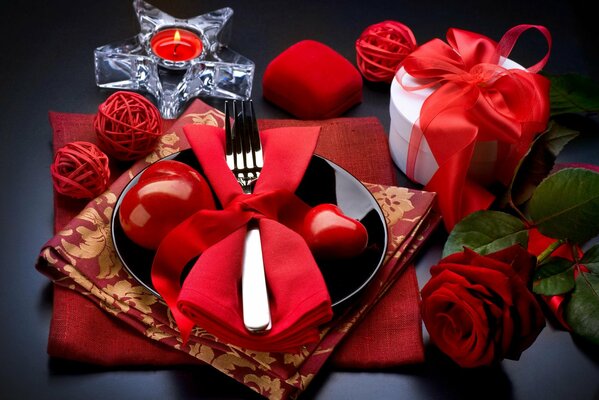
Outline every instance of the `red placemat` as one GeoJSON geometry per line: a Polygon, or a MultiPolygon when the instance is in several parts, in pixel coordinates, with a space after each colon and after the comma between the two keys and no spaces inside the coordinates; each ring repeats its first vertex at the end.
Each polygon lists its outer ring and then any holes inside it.
{"type": "MultiPolygon", "coordinates": [[[[368,302],[336,318],[333,324],[323,329],[323,339],[320,344],[299,354],[275,356],[236,350],[239,364],[219,368],[259,392],[272,398],[292,396],[305,387],[334,349],[333,361],[347,367],[398,365],[422,361],[423,354],[418,302],[418,289],[413,268],[404,268],[412,253],[415,238],[422,241],[435,224],[436,218],[429,220],[422,217],[428,212],[433,195],[383,186],[371,186],[380,201],[386,202],[389,210],[410,204],[411,209],[405,210],[406,218],[417,216],[419,222],[410,225],[395,253],[390,257],[378,287],[371,286],[364,295],[368,302]],[[269,368],[268,372],[259,377],[255,372],[255,365],[248,360],[269,368]],[[348,332],[360,319],[364,319],[342,343],[348,332]],[[277,381],[278,389],[274,390],[268,379],[277,381]],[[370,307],[382,298],[371,312],[370,307]],[[275,361],[264,360],[271,356],[275,361]]],[[[65,282],[65,276],[47,268],[53,265],[55,255],[46,246],[38,267],[57,281],[54,296],[54,312],[50,330],[48,351],[50,355],[105,365],[159,365],[209,363],[216,367],[215,360],[231,354],[231,349],[221,343],[213,348],[202,342],[194,349],[184,348],[174,339],[170,341],[159,327],[148,328],[142,316],[130,317],[134,312],[123,312],[123,303],[138,311],[143,307],[137,299],[121,299],[113,290],[111,299],[90,289],[75,291],[71,289],[82,282],[68,273],[75,283],[65,282]],[[118,313],[106,305],[119,304],[118,313]]],[[[372,118],[319,121],[269,120],[260,121],[261,128],[317,124],[323,127],[316,152],[334,161],[362,180],[389,185],[393,183],[393,170],[388,151],[386,137],[378,121],[372,118]]],[[[128,165],[113,165],[113,177],[119,177],[112,187],[116,195],[135,171],[163,156],[187,146],[179,132],[182,125],[188,123],[201,123],[219,125],[223,115],[197,100],[174,125],[168,127],[156,152],[127,171],[128,165]]],[[[91,115],[51,113],[55,150],[70,141],[79,140],[95,141],[91,115]]],[[[73,224],[73,218],[82,210],[103,210],[100,197],[87,205],[56,196],[56,228],[75,226],[75,231],[88,229],[80,223],[73,224]]],[[[388,213],[395,219],[398,215],[396,211],[388,213]]],[[[105,275],[112,272],[98,272],[105,275]]]]}

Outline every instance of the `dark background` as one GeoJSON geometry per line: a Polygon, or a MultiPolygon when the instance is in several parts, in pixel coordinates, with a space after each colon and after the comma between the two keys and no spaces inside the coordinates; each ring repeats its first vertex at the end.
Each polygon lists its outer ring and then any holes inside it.
{"type": "MultiPolygon", "coordinates": [[[[51,310],[51,287],[47,279],[33,269],[40,248],[52,235],[52,187],[48,169],[51,162],[51,132],[47,115],[49,110],[78,113],[96,113],[97,107],[110,93],[94,86],[93,51],[96,47],[134,36],[139,28],[130,1],[59,1],[3,2],[0,29],[0,143],[1,205],[0,210],[2,262],[0,266],[0,398],[94,399],[255,398],[256,394],[217,372],[208,369],[176,368],[164,370],[105,370],[91,366],[49,359],[45,351],[51,310]]],[[[450,26],[480,32],[498,40],[507,29],[519,23],[543,24],[553,33],[552,55],[544,71],[554,73],[577,72],[599,80],[599,53],[596,3],[592,2],[540,1],[372,1],[323,2],[319,1],[153,1],[154,5],[177,17],[190,17],[229,5],[235,10],[231,47],[256,62],[253,96],[259,118],[289,118],[289,114],[262,100],[261,81],[266,64],[287,47],[302,39],[314,39],[327,44],[354,63],[354,41],[367,26],[385,20],[397,20],[411,27],[419,43],[443,36],[450,26]]],[[[570,334],[547,327],[520,361],[504,361],[500,367],[465,370],[456,367],[431,346],[427,346],[427,361],[424,365],[374,371],[322,371],[303,398],[332,399],[452,399],[477,398],[526,399],[590,399],[599,397],[599,369],[597,352],[572,339],[570,334]]],[[[389,85],[365,84],[363,103],[345,114],[350,117],[375,115],[388,128],[389,85]]],[[[559,160],[599,163],[599,128],[570,144],[559,160]]],[[[523,65],[532,65],[546,52],[539,34],[525,33],[511,57],[523,65]]],[[[417,266],[421,285],[426,281],[428,267],[438,259],[444,236],[441,232],[428,245],[417,266]]]]}

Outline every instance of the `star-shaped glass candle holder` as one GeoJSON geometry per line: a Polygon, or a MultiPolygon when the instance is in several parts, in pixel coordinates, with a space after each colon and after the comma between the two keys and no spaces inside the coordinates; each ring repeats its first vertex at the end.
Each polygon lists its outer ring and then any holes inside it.
{"type": "Polygon", "coordinates": [[[180,114],[189,99],[200,96],[207,96],[245,100],[250,98],[254,71],[254,62],[227,47],[231,29],[231,18],[234,11],[230,8],[224,8],[188,19],[178,19],[167,14],[142,0],[134,0],[133,6],[141,28],[139,34],[126,40],[98,47],[94,52],[96,82],[99,87],[121,90],[129,90],[147,92],[157,100],[159,110],[164,118],[175,118],[180,114]]]}

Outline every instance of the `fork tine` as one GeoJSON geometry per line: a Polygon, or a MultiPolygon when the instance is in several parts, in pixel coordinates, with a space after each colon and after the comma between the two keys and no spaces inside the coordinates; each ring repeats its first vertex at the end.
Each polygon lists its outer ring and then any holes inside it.
{"type": "Polygon", "coordinates": [[[237,139],[239,126],[238,122],[237,111],[237,105],[235,101],[232,102],[232,106],[233,120],[234,120],[232,130],[232,139],[233,151],[234,153],[238,153],[238,146],[237,139]]]}
{"type": "Polygon", "coordinates": [[[257,168],[256,175],[259,175],[260,170],[263,166],[263,157],[260,137],[253,103],[250,99],[249,103],[250,107],[250,124],[250,134],[251,138],[252,153],[254,161],[254,166],[257,168]]]}
{"type": "Polygon", "coordinates": [[[239,130],[242,148],[242,151],[245,163],[245,168],[253,168],[253,162],[251,162],[251,156],[250,152],[251,150],[249,144],[249,139],[247,133],[247,122],[245,102],[241,101],[240,104],[241,111],[240,112],[241,129],[239,130]]]}
{"type": "Polygon", "coordinates": [[[238,102],[233,101],[232,110],[234,118],[234,122],[232,132],[233,139],[232,141],[233,145],[233,149],[235,156],[235,166],[237,170],[237,174],[240,175],[241,169],[245,168],[245,161],[242,152],[242,140],[241,140],[243,128],[243,122],[240,117],[240,113],[239,106],[238,102]]]}
{"type": "Polygon", "coordinates": [[[255,154],[253,142],[254,142],[253,135],[253,120],[251,112],[251,101],[245,101],[244,104],[244,134],[245,142],[244,140],[245,152],[247,155],[247,159],[248,163],[247,167],[251,169],[254,176],[256,175],[254,170],[256,166],[255,154]]]}
{"type": "Polygon", "coordinates": [[[233,137],[234,149],[235,153],[240,154],[243,152],[242,142],[243,128],[243,120],[241,117],[241,110],[238,102],[234,101],[233,104],[234,122],[233,137]]]}
{"type": "Polygon", "coordinates": [[[229,156],[233,154],[233,139],[232,135],[233,135],[231,127],[230,117],[229,110],[229,102],[225,102],[225,123],[226,145],[226,155],[228,155],[229,156]]]}
{"type": "Polygon", "coordinates": [[[252,100],[249,101],[250,109],[251,131],[251,143],[253,151],[257,151],[261,150],[261,145],[255,112],[252,100]]]}

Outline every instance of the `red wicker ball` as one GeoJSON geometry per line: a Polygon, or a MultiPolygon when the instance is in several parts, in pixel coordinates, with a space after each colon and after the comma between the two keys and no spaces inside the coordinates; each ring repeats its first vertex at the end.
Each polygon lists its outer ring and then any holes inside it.
{"type": "Polygon", "coordinates": [[[101,148],[113,158],[123,161],[136,160],[150,153],[154,148],[162,133],[162,120],[158,109],[146,98],[136,93],[120,91],[111,95],[105,102],[100,105],[94,120],[94,126],[101,148]]]}
{"type": "Polygon", "coordinates": [[[94,144],[87,142],[80,141],[70,143],[65,145],[56,152],[53,163],[50,167],[51,174],[55,190],[59,193],[73,198],[82,199],[90,199],[96,197],[107,189],[109,182],[110,173],[108,156],[104,153],[94,144]]]}
{"type": "Polygon", "coordinates": [[[415,38],[411,30],[403,24],[395,21],[385,21],[369,26],[360,36],[355,43],[356,49],[357,65],[365,79],[375,82],[385,82],[390,83],[399,68],[399,65],[407,55],[414,51],[417,45],[415,38]]]}

